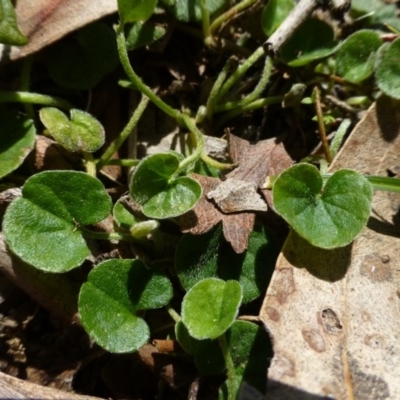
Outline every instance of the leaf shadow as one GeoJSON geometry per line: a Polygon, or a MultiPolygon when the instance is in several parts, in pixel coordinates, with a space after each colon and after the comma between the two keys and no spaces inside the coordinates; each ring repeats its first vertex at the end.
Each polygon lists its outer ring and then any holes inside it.
{"type": "Polygon", "coordinates": [[[390,142],[394,141],[400,132],[400,101],[389,97],[382,94],[376,101],[376,112],[377,120],[382,137],[387,141],[390,142]]]}
{"type": "Polygon", "coordinates": [[[351,263],[352,243],[343,247],[329,250],[320,248],[313,246],[294,231],[290,231],[289,235],[282,251],[287,260],[294,266],[298,268],[305,268],[311,274],[317,278],[323,280],[330,282],[335,282],[341,280],[345,275],[351,263]]]}

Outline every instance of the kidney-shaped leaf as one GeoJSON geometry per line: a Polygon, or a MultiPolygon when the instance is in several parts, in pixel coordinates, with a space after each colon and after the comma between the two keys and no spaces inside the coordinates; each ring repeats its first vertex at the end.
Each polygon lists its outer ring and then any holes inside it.
{"type": "Polygon", "coordinates": [[[334,52],[336,48],[336,44],[334,41],[334,33],[332,28],[326,23],[317,19],[308,19],[301,25],[283,46],[281,51],[281,55],[284,62],[293,67],[299,67],[308,64],[313,61],[326,57],[334,52]]]}
{"type": "Polygon", "coordinates": [[[106,218],[111,210],[111,200],[100,181],[82,172],[66,171],[47,171],[28,178],[22,189],[22,196],[11,203],[6,212],[3,222],[3,230],[7,242],[13,252],[23,260],[39,269],[50,272],[65,272],[80,265],[90,253],[87,245],[77,224],[82,225],[94,224],[106,218]]]}
{"type": "Polygon", "coordinates": [[[275,209],[292,227],[298,234],[315,246],[327,249],[345,246],[351,242],[361,231],[365,226],[370,214],[373,190],[371,185],[366,178],[354,171],[344,169],[336,172],[328,179],[324,188],[322,178],[317,168],[308,164],[298,164],[284,171],[277,179],[273,188],[273,196],[275,209]]]}
{"type": "Polygon", "coordinates": [[[0,107],[0,178],[10,173],[20,166],[26,157],[34,147],[36,130],[32,120],[25,117],[12,110],[5,107],[0,107]]]}
{"type": "Polygon", "coordinates": [[[398,38],[389,45],[382,48],[378,53],[375,75],[376,75],[376,81],[380,90],[389,96],[400,100],[400,65],[399,61],[400,57],[400,38],[398,38]]]}
{"type": "Polygon", "coordinates": [[[55,108],[49,107],[40,110],[40,119],[54,139],[66,149],[72,152],[80,151],[91,152],[97,151],[103,145],[105,137],[104,129],[100,122],[88,113],[80,110],[74,109],[70,111],[71,120],[61,111],[55,108]]]}
{"type": "Polygon", "coordinates": [[[382,41],[377,32],[370,30],[361,30],[356,32],[347,38],[340,47],[336,54],[337,69],[337,73],[342,76],[348,81],[354,83],[358,83],[364,80],[373,74],[376,52],[382,44],[382,41]]]}
{"type": "Polygon", "coordinates": [[[242,297],[242,292],[240,284],[236,281],[225,281],[215,278],[208,278],[199,282],[188,291],[185,296],[182,305],[182,320],[189,332],[191,336],[197,339],[214,339],[220,336],[231,326],[237,315],[242,297]]]}
{"type": "Polygon", "coordinates": [[[78,305],[82,325],[92,338],[102,347],[111,352],[120,353],[133,352],[139,349],[149,339],[149,328],[143,319],[135,315],[138,310],[159,308],[167,304],[171,298],[173,293],[172,286],[168,278],[162,273],[149,268],[140,260],[115,259],[103,262],[90,272],[88,280],[81,288],[78,305]]]}
{"type": "Polygon", "coordinates": [[[194,179],[187,177],[173,177],[179,166],[180,158],[176,153],[168,152],[155,154],[147,157],[140,162],[132,176],[130,187],[130,192],[132,199],[141,205],[143,213],[149,218],[162,219],[174,217],[181,215],[193,208],[201,196],[202,192],[201,185],[194,179]]]}

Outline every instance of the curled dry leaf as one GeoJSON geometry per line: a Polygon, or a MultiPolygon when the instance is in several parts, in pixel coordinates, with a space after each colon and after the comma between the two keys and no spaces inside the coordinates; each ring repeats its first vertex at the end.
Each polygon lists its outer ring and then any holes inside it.
{"type": "MultiPolygon", "coordinates": [[[[398,269],[400,257],[398,212],[400,201],[400,193],[376,192],[373,201],[373,210],[368,225],[352,245],[330,251],[315,248],[296,235],[290,235],[283,248],[260,312],[260,317],[271,334],[274,347],[274,356],[268,372],[268,395],[275,399],[299,399],[299,392],[308,398],[326,396],[339,400],[350,399],[400,399],[400,382],[398,378],[398,366],[400,362],[399,284],[400,280],[398,269]]],[[[388,169],[400,164],[400,102],[382,96],[370,109],[354,130],[332,165],[331,171],[343,168],[351,168],[363,173],[386,176],[388,169]]]]}
{"type": "Polygon", "coordinates": [[[22,33],[28,37],[29,41],[27,45],[21,47],[0,45],[0,51],[2,55],[0,61],[7,57],[12,60],[19,59],[35,52],[58,40],[64,36],[92,22],[117,11],[117,0],[98,0],[94,1],[88,0],[35,0],[31,1],[18,1],[16,4],[16,13],[18,26],[22,33]]]}
{"type": "MultiPolygon", "coordinates": [[[[220,211],[211,201],[207,199],[206,194],[215,191],[220,184],[225,185],[220,179],[193,174],[192,176],[201,184],[204,194],[193,210],[179,218],[182,232],[189,232],[196,235],[208,232],[213,226],[222,221],[224,237],[232,246],[237,253],[242,253],[247,249],[249,236],[253,229],[255,218],[254,212],[243,211],[248,208],[248,204],[243,208],[232,204],[229,198],[229,210],[233,210],[236,206],[238,212],[229,214],[220,211]]],[[[274,175],[280,173],[292,164],[292,160],[286,152],[282,143],[275,138],[261,141],[253,145],[247,141],[229,133],[228,138],[230,156],[234,163],[239,163],[238,167],[227,175],[227,182],[233,180],[247,183],[249,187],[258,188],[264,183],[267,175],[274,175]]],[[[258,197],[256,201],[266,209],[267,205],[258,197]]],[[[263,191],[264,197],[268,200],[268,191],[263,191]]],[[[258,196],[255,190],[252,192],[258,196]]]]}

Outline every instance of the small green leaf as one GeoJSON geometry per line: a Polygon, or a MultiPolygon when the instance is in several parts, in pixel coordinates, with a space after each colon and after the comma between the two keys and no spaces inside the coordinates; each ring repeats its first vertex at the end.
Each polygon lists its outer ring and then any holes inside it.
{"type": "Polygon", "coordinates": [[[0,43],[8,45],[22,46],[28,43],[28,38],[22,34],[17,25],[16,15],[12,4],[10,0],[0,0],[0,43]]]}
{"type": "Polygon", "coordinates": [[[36,130],[32,120],[25,117],[15,111],[2,106],[0,108],[0,178],[7,175],[20,166],[26,157],[34,147],[35,141],[36,130]]]}
{"type": "Polygon", "coordinates": [[[242,296],[242,292],[240,284],[236,281],[229,281],[225,282],[219,279],[213,278],[208,278],[199,282],[188,291],[185,296],[182,305],[182,321],[187,328],[191,336],[197,339],[213,339],[219,337],[231,326],[237,315],[242,296]]]}
{"type": "Polygon", "coordinates": [[[331,26],[321,20],[315,19],[308,19],[301,25],[283,46],[281,52],[281,56],[284,62],[293,67],[298,67],[306,65],[314,61],[328,56],[334,52],[336,48],[336,43],[334,40],[334,32],[331,26]]]}
{"type": "Polygon", "coordinates": [[[13,252],[23,260],[39,269],[50,272],[65,272],[80,265],[90,253],[89,249],[76,224],[85,225],[97,223],[109,215],[111,208],[111,200],[100,181],[82,172],[66,171],[48,171],[34,175],[28,179],[22,189],[22,197],[13,201],[7,209],[3,222],[3,230],[7,242],[13,252]]]}
{"type": "Polygon", "coordinates": [[[165,35],[166,31],[163,27],[148,23],[136,22],[130,27],[128,32],[126,36],[126,41],[127,49],[130,51],[140,47],[148,45],[156,41],[165,35]]]}
{"type": "Polygon", "coordinates": [[[115,38],[115,33],[104,23],[97,22],[81,29],[72,35],[50,47],[47,51],[47,64],[51,78],[58,84],[63,87],[78,90],[85,90],[90,89],[97,85],[105,76],[117,67],[119,60],[115,38]]]}
{"type": "Polygon", "coordinates": [[[292,227],[299,235],[315,246],[327,249],[345,246],[351,242],[361,231],[365,227],[370,214],[373,189],[371,185],[365,177],[352,170],[341,170],[336,172],[328,179],[324,188],[322,178],[317,168],[308,164],[298,164],[284,171],[277,179],[273,188],[273,196],[275,209],[292,227]]]}
{"type": "Polygon", "coordinates": [[[144,21],[151,17],[154,11],[157,4],[157,0],[118,0],[118,11],[121,19],[122,25],[130,22],[144,21]]]}
{"type": "Polygon", "coordinates": [[[352,0],[351,3],[351,12],[356,16],[360,16],[371,13],[374,13],[386,4],[381,0],[352,0]]]}
{"type": "Polygon", "coordinates": [[[267,4],[264,8],[261,19],[261,25],[264,32],[267,36],[270,36],[286,18],[294,7],[295,4],[293,0],[269,0],[267,4]]]}
{"type": "Polygon", "coordinates": [[[80,151],[87,152],[95,152],[103,145],[105,137],[104,129],[98,120],[89,114],[83,111],[75,109],[70,111],[70,119],[61,111],[55,108],[48,107],[40,110],[39,114],[41,121],[45,126],[54,139],[66,149],[72,152],[80,151]]]}
{"type": "MultiPolygon", "coordinates": [[[[196,21],[200,21],[202,17],[200,5],[200,0],[175,0],[172,5],[171,4],[171,0],[161,0],[166,6],[172,6],[168,9],[174,16],[177,20],[184,22],[196,21]]],[[[222,9],[228,2],[227,0],[205,0],[205,5],[210,15],[222,9]]]]}
{"type": "Polygon", "coordinates": [[[126,230],[130,230],[131,229],[133,225],[140,221],[133,214],[127,210],[121,201],[122,200],[118,200],[115,204],[113,210],[113,216],[114,220],[118,226],[119,227],[126,230]]]}
{"type": "Polygon", "coordinates": [[[176,249],[175,266],[178,276],[183,287],[188,290],[200,280],[211,277],[218,277],[225,280],[238,280],[243,290],[243,303],[248,303],[264,293],[269,280],[272,274],[279,251],[279,247],[273,233],[257,224],[250,235],[248,248],[244,253],[238,254],[233,250],[231,245],[223,238],[221,226],[219,225],[209,232],[200,236],[187,234],[182,237],[176,249]]]}
{"type": "Polygon", "coordinates": [[[201,196],[202,192],[201,185],[194,179],[187,177],[173,177],[179,168],[180,157],[175,153],[170,152],[166,153],[160,153],[146,157],[139,163],[132,176],[130,186],[130,192],[132,199],[141,205],[143,213],[149,218],[162,219],[174,217],[181,215],[193,208],[201,196]]]}
{"type": "Polygon", "coordinates": [[[115,259],[103,262],[90,272],[87,283],[83,284],[80,293],[78,305],[81,322],[85,329],[97,344],[111,352],[118,353],[134,352],[144,345],[149,338],[149,328],[144,320],[134,314],[138,311],[146,309],[160,308],[168,303],[172,296],[172,285],[166,276],[160,272],[151,270],[140,260],[115,259]]]}
{"type": "Polygon", "coordinates": [[[377,84],[380,90],[389,96],[400,100],[400,65],[399,61],[400,57],[400,37],[388,45],[382,46],[378,53],[375,74],[377,84]]]}
{"type": "Polygon", "coordinates": [[[198,342],[197,340],[191,337],[187,329],[184,324],[180,320],[175,326],[175,335],[177,340],[186,353],[190,355],[193,355],[198,342]]]}
{"type": "Polygon", "coordinates": [[[358,83],[366,79],[373,74],[376,52],[382,44],[382,41],[379,36],[375,31],[367,30],[360,30],[348,37],[341,45],[336,53],[337,73],[342,76],[348,81],[354,83],[358,83]]]}

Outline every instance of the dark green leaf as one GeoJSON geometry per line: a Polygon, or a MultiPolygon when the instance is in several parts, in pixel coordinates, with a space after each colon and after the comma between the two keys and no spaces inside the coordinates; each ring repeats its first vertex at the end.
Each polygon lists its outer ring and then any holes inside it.
{"type": "Polygon", "coordinates": [[[16,16],[13,6],[10,0],[0,0],[0,43],[8,45],[22,46],[28,43],[28,38],[22,34],[17,25],[16,16]]]}
{"type": "Polygon", "coordinates": [[[109,73],[115,69],[119,62],[119,59],[116,45],[115,34],[105,23],[96,23],[81,29],[75,34],[49,48],[47,54],[47,64],[52,79],[60,86],[78,90],[86,90],[94,87],[109,73]]]}
{"type": "Polygon", "coordinates": [[[223,334],[231,325],[236,318],[241,301],[242,295],[241,287],[239,283],[235,281],[229,281],[225,282],[219,279],[213,278],[208,278],[199,282],[188,291],[185,296],[182,305],[182,321],[187,328],[191,336],[197,339],[213,339],[223,334]]]}
{"type": "Polygon", "coordinates": [[[261,19],[261,25],[264,32],[269,37],[278,27],[282,23],[293,8],[295,4],[293,0],[269,0],[267,4],[264,8],[261,19]]]}
{"type": "Polygon", "coordinates": [[[118,200],[115,204],[113,210],[113,214],[114,220],[120,228],[127,230],[130,230],[134,224],[135,224],[140,221],[132,214],[132,213],[128,211],[120,200],[118,200]]]}
{"type": "Polygon", "coordinates": [[[340,47],[336,55],[337,69],[337,73],[342,76],[348,81],[354,83],[358,83],[364,80],[373,74],[376,52],[382,44],[382,42],[379,36],[375,31],[367,30],[361,30],[356,32],[347,38],[340,47]]]}
{"type": "Polygon", "coordinates": [[[225,361],[220,347],[219,340],[217,339],[213,340],[208,339],[204,340],[196,340],[196,346],[194,356],[194,360],[196,367],[200,373],[204,376],[210,376],[222,374],[226,369],[225,361]]]}
{"type": "Polygon", "coordinates": [[[80,265],[90,253],[89,249],[76,224],[87,225],[96,223],[107,217],[111,209],[111,200],[100,181],[82,172],[66,171],[47,171],[33,176],[27,180],[22,190],[22,197],[15,200],[8,208],[4,217],[3,230],[7,242],[13,252],[23,260],[39,269],[51,272],[65,272],[80,265]]]}
{"type": "Polygon", "coordinates": [[[62,112],[56,108],[48,107],[40,110],[40,119],[54,139],[66,149],[72,152],[80,151],[87,152],[95,152],[103,145],[105,137],[104,129],[100,122],[92,116],[84,111],[73,109],[70,112],[70,119],[62,112]]]}
{"type": "Polygon", "coordinates": [[[0,109],[0,178],[10,173],[20,166],[26,157],[34,147],[36,131],[33,121],[12,110],[2,106],[0,109]]]}
{"type": "Polygon", "coordinates": [[[130,51],[140,47],[148,45],[156,41],[162,37],[166,32],[166,31],[163,27],[148,23],[136,22],[130,27],[127,35],[126,36],[126,41],[127,49],[130,51]]]}
{"type": "Polygon", "coordinates": [[[378,54],[377,58],[375,75],[377,84],[380,90],[389,96],[400,100],[400,62],[399,64],[400,56],[400,37],[390,44],[382,47],[378,54]]]}
{"type": "Polygon", "coordinates": [[[120,16],[122,24],[125,24],[131,22],[144,21],[151,17],[154,11],[157,4],[157,0],[118,0],[118,9],[120,16]]]}
{"type": "Polygon", "coordinates": [[[339,170],[331,176],[322,190],[323,180],[317,168],[308,164],[299,164],[290,168],[281,174],[276,181],[273,188],[273,196],[275,209],[292,227],[298,234],[315,246],[327,249],[345,246],[353,240],[366,225],[371,210],[372,192],[372,187],[366,178],[354,171],[348,170],[339,170]]]}
{"type": "Polygon", "coordinates": [[[283,46],[281,51],[281,55],[284,62],[293,67],[299,67],[328,56],[334,52],[336,48],[336,43],[334,40],[334,33],[332,28],[326,23],[317,19],[308,19],[301,25],[283,46]]]}
{"type": "Polygon", "coordinates": [[[175,153],[169,152],[156,154],[147,157],[140,162],[131,178],[130,188],[130,192],[132,199],[141,205],[143,213],[149,218],[162,219],[174,217],[181,215],[193,208],[201,196],[202,192],[200,184],[192,178],[186,177],[173,177],[179,168],[180,157],[175,153]]]}
{"type": "Polygon", "coordinates": [[[175,326],[175,335],[177,340],[186,353],[190,355],[193,355],[198,342],[197,340],[191,337],[187,329],[184,324],[180,320],[175,326]]]}
{"type": "MultiPolygon", "coordinates": [[[[179,21],[185,22],[196,21],[200,21],[202,17],[201,12],[200,4],[199,0],[175,0],[169,10],[179,21]]],[[[227,0],[205,0],[205,5],[210,15],[222,9],[228,2],[227,0]]],[[[170,6],[171,4],[171,0],[161,0],[165,5],[170,6]]]]}
{"type": "Polygon", "coordinates": [[[188,234],[184,235],[178,244],[176,252],[175,265],[179,279],[185,290],[189,290],[194,284],[203,279],[211,277],[218,277],[225,280],[237,280],[241,285],[243,293],[243,303],[250,302],[265,292],[266,287],[272,273],[279,251],[279,247],[273,234],[265,228],[257,225],[250,235],[248,249],[244,253],[238,254],[234,251],[229,243],[224,240],[220,225],[204,235],[197,236],[188,234]]]}
{"type": "Polygon", "coordinates": [[[109,351],[119,353],[133,352],[139,349],[149,339],[149,328],[144,320],[135,315],[138,310],[158,308],[167,304],[172,296],[172,285],[166,276],[160,272],[154,271],[146,267],[141,260],[114,259],[103,262],[89,273],[88,280],[81,288],[78,306],[82,324],[91,337],[101,346],[109,351]]]}

